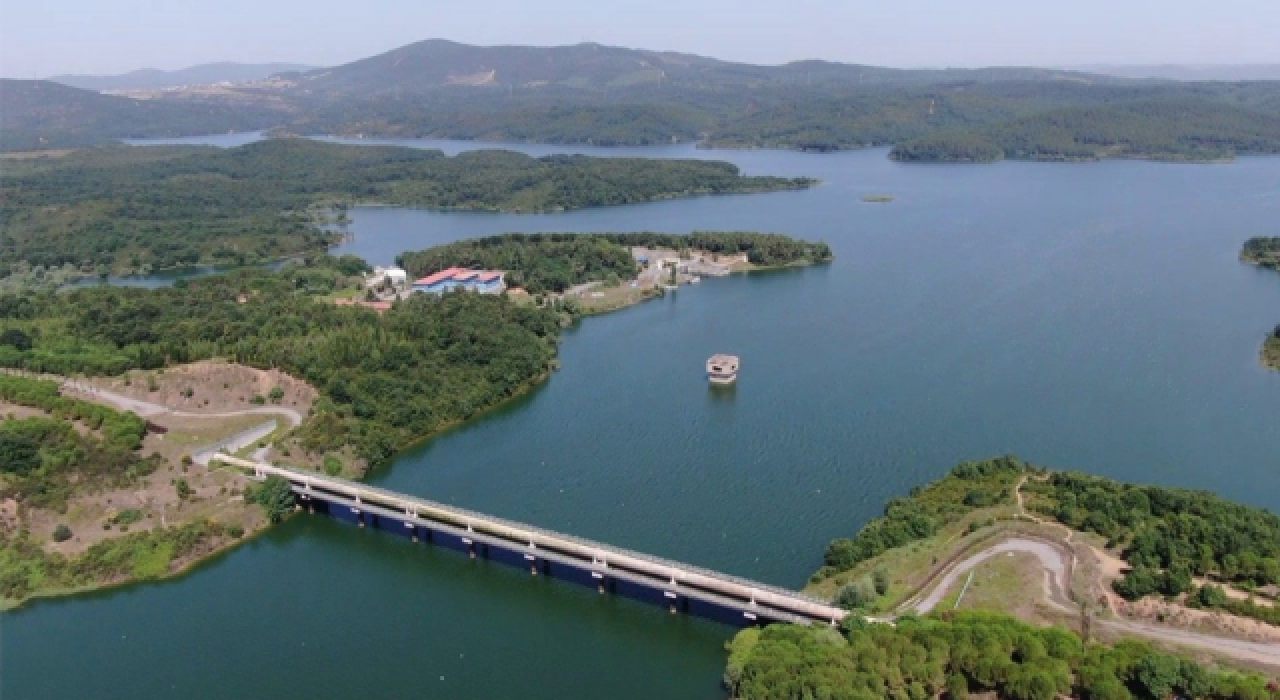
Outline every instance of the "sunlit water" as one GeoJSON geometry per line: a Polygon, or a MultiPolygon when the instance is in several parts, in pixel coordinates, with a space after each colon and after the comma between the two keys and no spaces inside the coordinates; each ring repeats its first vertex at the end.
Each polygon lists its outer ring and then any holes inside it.
{"type": "MultiPolygon", "coordinates": [[[[963,460],[1013,452],[1035,462],[1139,481],[1209,489],[1245,502],[1280,510],[1280,375],[1260,368],[1257,355],[1265,332],[1280,321],[1280,276],[1238,263],[1239,246],[1248,236],[1275,232],[1280,216],[1280,159],[1245,159],[1232,165],[1200,166],[1123,162],[1071,165],[909,166],[892,163],[882,151],[827,155],[699,150],[678,146],[623,151],[631,155],[726,158],[753,174],[812,175],[825,182],[813,190],[752,196],[709,197],[546,215],[442,213],[374,208],[353,211],[355,239],[341,248],[383,265],[405,250],[503,231],[767,230],[826,240],[838,256],[832,265],[712,280],[618,313],[587,319],[564,335],[561,371],[531,395],[405,454],[372,477],[380,485],[783,585],[802,586],[831,537],[852,533],[892,498],[963,460]],[[739,354],[744,366],[736,390],[713,393],[704,382],[703,363],[715,351],[739,354]],[[891,204],[862,203],[862,194],[894,194],[891,204]]],[[[299,518],[175,581],[38,604],[0,617],[4,698],[341,696],[717,698],[728,629],[399,540],[318,519],[299,518]]],[[[530,152],[619,153],[605,149],[507,146],[530,152]]],[[[457,152],[476,144],[399,141],[457,152]]]]}

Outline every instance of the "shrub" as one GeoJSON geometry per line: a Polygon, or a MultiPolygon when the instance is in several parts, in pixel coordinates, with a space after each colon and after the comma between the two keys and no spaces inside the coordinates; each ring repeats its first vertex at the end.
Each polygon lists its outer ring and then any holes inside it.
{"type": "Polygon", "coordinates": [[[875,601],[878,596],[873,581],[867,576],[854,582],[841,587],[835,598],[835,603],[839,606],[849,610],[862,609],[867,607],[875,601]]]}
{"type": "Polygon", "coordinates": [[[58,524],[52,534],[52,536],[54,541],[60,543],[69,540],[73,535],[71,530],[66,524],[58,524]]]}

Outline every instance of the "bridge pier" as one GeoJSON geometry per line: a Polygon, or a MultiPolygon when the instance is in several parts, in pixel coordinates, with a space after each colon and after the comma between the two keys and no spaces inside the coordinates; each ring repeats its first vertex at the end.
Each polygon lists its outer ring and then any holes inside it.
{"type": "Polygon", "coordinates": [[[326,514],[365,528],[382,529],[425,542],[504,564],[527,567],[532,578],[541,576],[596,588],[598,595],[614,594],[667,608],[669,614],[686,614],[705,617],[736,626],[751,626],[777,621],[834,624],[846,614],[828,603],[797,593],[557,533],[355,483],[220,455],[221,460],[250,469],[258,476],[275,475],[289,480],[299,499],[297,509],[305,499],[308,512],[326,514]]]}

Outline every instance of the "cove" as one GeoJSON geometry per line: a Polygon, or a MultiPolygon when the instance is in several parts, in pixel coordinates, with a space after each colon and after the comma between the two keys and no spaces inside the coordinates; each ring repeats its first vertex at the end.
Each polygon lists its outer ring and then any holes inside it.
{"type": "MultiPolygon", "coordinates": [[[[752,196],[710,197],[545,215],[510,215],[365,208],[352,211],[354,239],[340,248],[383,265],[403,250],[503,231],[764,230],[827,240],[837,257],[831,265],[717,279],[614,314],[586,319],[564,334],[560,371],[529,395],[403,454],[371,480],[389,488],[786,586],[803,586],[830,538],[852,533],[892,498],[966,460],[1013,451],[1030,461],[1136,481],[1214,490],[1225,497],[1280,511],[1280,376],[1259,367],[1262,336],[1280,320],[1280,278],[1235,259],[1245,238],[1273,231],[1280,214],[1280,158],[1252,158],[1217,167],[1117,161],[1070,165],[910,166],[888,161],[883,150],[826,155],[699,150],[682,146],[654,149],[653,156],[726,158],[750,173],[815,176],[825,183],[813,190],[752,196]],[[710,392],[701,371],[707,355],[737,353],[744,363],[735,391],[710,392]],[[893,194],[890,204],[862,203],[862,194],[893,194]]],[[[175,580],[35,604],[0,617],[1,671],[5,698],[317,695],[428,695],[453,698],[529,697],[718,698],[728,629],[496,566],[318,518],[297,518],[175,580]]],[[[510,146],[519,150],[617,154],[613,150],[510,146]]]]}

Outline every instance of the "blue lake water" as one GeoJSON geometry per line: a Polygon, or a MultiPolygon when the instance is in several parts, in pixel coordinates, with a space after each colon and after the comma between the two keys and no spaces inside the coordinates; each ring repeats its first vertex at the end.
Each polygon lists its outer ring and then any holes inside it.
{"type": "MultiPolygon", "coordinates": [[[[688,199],[539,216],[362,208],[352,211],[354,239],[339,248],[385,265],[398,253],[463,238],[509,231],[762,230],[826,240],[838,256],[831,265],[714,280],[617,313],[586,319],[564,335],[561,370],[540,390],[407,453],[371,478],[381,485],[782,585],[802,586],[831,538],[852,533],[893,497],[965,460],[1012,452],[1035,462],[1137,481],[1204,489],[1280,511],[1280,373],[1267,373],[1257,359],[1263,336],[1280,321],[1280,276],[1238,263],[1239,245],[1251,235],[1275,234],[1280,215],[1280,158],[1255,158],[1213,167],[1133,162],[928,166],[893,164],[883,150],[823,155],[762,151],[708,151],[687,145],[623,151],[632,156],[724,158],[749,173],[818,176],[824,184],[809,191],[688,199]],[[705,358],[718,351],[742,356],[740,384],[729,393],[709,392],[702,373],[705,358]],[[863,203],[869,193],[892,193],[890,204],[863,203]]],[[[296,519],[178,580],[32,605],[0,618],[5,698],[289,695],[425,695],[454,698],[717,697],[728,629],[618,600],[319,519],[296,519]]],[[[604,149],[505,145],[526,152],[620,153],[604,149]]],[[[476,143],[396,142],[457,152],[476,143]]]]}

